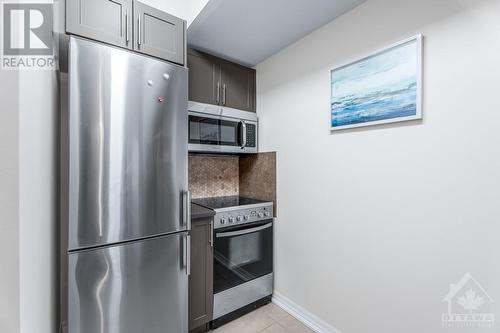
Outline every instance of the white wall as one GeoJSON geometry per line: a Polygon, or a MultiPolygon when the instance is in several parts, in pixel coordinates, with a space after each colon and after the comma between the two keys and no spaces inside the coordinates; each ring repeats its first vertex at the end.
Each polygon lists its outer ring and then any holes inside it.
{"type": "Polygon", "coordinates": [[[58,200],[56,188],[58,179],[57,147],[58,143],[57,88],[56,73],[52,71],[20,71],[19,88],[20,93],[19,114],[19,247],[20,291],[20,333],[50,333],[57,332],[58,323],[56,323],[57,313],[57,262],[58,258],[57,245],[57,204],[58,200]]]}
{"type": "MultiPolygon", "coordinates": [[[[0,153],[2,157],[0,168],[1,189],[0,194],[1,207],[0,212],[0,264],[2,268],[0,275],[0,333],[52,333],[58,331],[57,314],[57,294],[58,290],[57,269],[57,222],[57,197],[58,163],[57,159],[58,129],[57,105],[58,91],[56,73],[49,71],[0,71],[0,122],[2,137],[0,144],[0,153]]],[[[202,3],[208,0],[144,0],[145,3],[185,19],[194,18],[203,7],[202,3]]]]}
{"type": "Polygon", "coordinates": [[[19,75],[17,71],[5,71],[0,69],[0,131],[1,135],[0,146],[1,161],[0,166],[0,285],[0,333],[15,333],[19,332],[20,317],[19,312],[19,275],[18,208],[19,204],[18,193],[19,162],[18,157],[18,121],[19,92],[18,87],[19,75]]]}
{"type": "MultiPolygon", "coordinates": [[[[441,301],[451,284],[456,282],[469,271],[497,302],[493,306],[498,318],[500,314],[500,204],[500,157],[497,146],[500,141],[500,116],[498,98],[500,83],[500,0],[371,0],[313,33],[257,66],[258,108],[260,119],[260,148],[265,151],[276,150],[278,159],[278,187],[279,217],[276,224],[276,291],[345,333],[383,332],[388,333],[430,333],[447,331],[441,327],[441,314],[447,310],[441,301]],[[333,133],[329,132],[329,69],[418,33],[425,35],[424,68],[424,122],[402,123],[333,133]]],[[[461,332],[490,332],[494,330],[462,329],[461,332]]]]}
{"type": "MultiPolygon", "coordinates": [[[[19,104],[19,75],[18,71],[4,70],[0,68],[0,131],[1,135],[0,146],[0,265],[0,333],[18,333],[20,325],[19,264],[19,167],[19,116],[18,112],[19,104]]],[[[3,21],[0,19],[0,44],[3,45],[3,21]]]]}

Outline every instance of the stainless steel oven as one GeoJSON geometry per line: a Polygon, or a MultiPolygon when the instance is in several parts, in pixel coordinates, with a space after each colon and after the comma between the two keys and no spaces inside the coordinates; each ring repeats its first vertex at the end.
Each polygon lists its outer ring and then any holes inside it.
{"type": "Polygon", "coordinates": [[[265,276],[273,273],[273,221],[271,219],[253,223],[219,229],[215,230],[214,245],[214,294],[220,293],[248,282],[265,276]]]}
{"type": "Polygon", "coordinates": [[[229,317],[237,316],[244,308],[263,302],[269,302],[273,292],[273,203],[235,196],[198,199],[193,199],[194,203],[213,209],[216,213],[214,220],[214,266],[213,273],[214,307],[213,322],[223,323],[229,317]]]}
{"type": "Polygon", "coordinates": [[[257,140],[258,120],[255,113],[207,104],[193,102],[189,102],[189,124],[188,128],[189,134],[189,142],[188,147],[189,151],[194,152],[223,153],[257,153],[257,140]]]}
{"type": "Polygon", "coordinates": [[[273,219],[231,227],[216,229],[214,237],[214,319],[218,319],[250,304],[272,295],[273,289],[273,219]]]}

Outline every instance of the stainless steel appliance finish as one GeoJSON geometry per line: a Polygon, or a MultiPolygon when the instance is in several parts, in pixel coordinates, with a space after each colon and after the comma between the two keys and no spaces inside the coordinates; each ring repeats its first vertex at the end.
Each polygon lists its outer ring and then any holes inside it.
{"type": "Polygon", "coordinates": [[[273,217],[273,203],[254,199],[235,196],[229,196],[225,197],[219,197],[198,199],[194,199],[193,202],[197,204],[213,210],[217,213],[214,218],[214,229],[224,228],[228,226],[246,224],[274,218],[273,217]]]}
{"type": "Polygon", "coordinates": [[[69,250],[101,245],[185,230],[189,222],[178,207],[190,206],[183,194],[187,188],[187,72],[185,68],[122,50],[81,39],[71,38],[70,44],[69,83],[70,94],[69,117],[69,250]]]}
{"type": "Polygon", "coordinates": [[[189,151],[194,152],[223,153],[236,153],[240,154],[254,153],[258,153],[258,119],[255,113],[224,107],[189,101],[188,105],[189,115],[189,143],[188,147],[189,151]]]}
{"type": "Polygon", "coordinates": [[[187,188],[187,69],[151,58],[80,38],[70,37],[69,48],[69,109],[67,122],[63,122],[63,134],[67,132],[67,151],[63,150],[63,171],[68,170],[68,176],[62,179],[62,197],[68,197],[68,204],[62,208],[62,249],[66,254],[62,260],[62,332],[77,333],[172,333],[187,332],[189,258],[190,196],[187,188]]]}
{"type": "Polygon", "coordinates": [[[236,196],[221,197],[194,199],[194,203],[211,209],[216,212],[214,219],[214,314],[213,320],[218,319],[252,303],[272,295],[273,289],[273,203],[236,196]]]}
{"type": "Polygon", "coordinates": [[[216,319],[230,313],[235,310],[243,307],[267,296],[273,294],[273,273],[264,276],[242,284],[230,289],[221,292],[214,295],[214,314],[213,319],[216,319]]]}
{"type": "Polygon", "coordinates": [[[184,294],[187,289],[186,271],[188,267],[187,251],[181,251],[184,256],[179,256],[179,249],[188,247],[187,233],[178,233],[170,235],[90,250],[69,253],[69,327],[71,333],[136,333],[140,332],[157,333],[172,333],[187,332],[187,299],[184,294]]]}

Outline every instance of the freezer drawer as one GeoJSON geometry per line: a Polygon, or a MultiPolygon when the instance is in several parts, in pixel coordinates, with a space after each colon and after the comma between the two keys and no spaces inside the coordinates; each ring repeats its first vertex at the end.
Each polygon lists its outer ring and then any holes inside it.
{"type": "Polygon", "coordinates": [[[68,317],[68,333],[180,333],[187,332],[188,308],[187,298],[188,294],[187,257],[187,233],[179,233],[141,241],[69,254],[68,298],[69,302],[68,317]]]}
{"type": "Polygon", "coordinates": [[[187,69],[124,50],[72,37],[70,43],[69,85],[70,89],[69,130],[69,250],[73,250],[185,230],[189,219],[183,212],[189,204],[185,194],[187,187],[187,69]]]}

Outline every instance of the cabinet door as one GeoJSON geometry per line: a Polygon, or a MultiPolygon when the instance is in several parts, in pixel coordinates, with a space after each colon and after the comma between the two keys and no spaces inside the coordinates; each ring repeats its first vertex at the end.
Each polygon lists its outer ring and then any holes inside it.
{"type": "Polygon", "coordinates": [[[71,34],[74,34],[115,45],[128,48],[132,48],[132,0],[67,0],[66,5],[66,31],[71,34]]]}
{"type": "Polygon", "coordinates": [[[220,104],[220,67],[213,57],[193,50],[188,50],[187,65],[189,69],[189,100],[202,103],[215,104],[220,104]]]}
{"type": "Polygon", "coordinates": [[[220,65],[221,67],[222,98],[222,105],[233,108],[255,112],[255,70],[233,63],[225,61],[221,61],[220,65]]]}
{"type": "Polygon", "coordinates": [[[189,329],[191,330],[204,325],[212,319],[213,315],[213,232],[212,230],[213,222],[212,218],[196,220],[192,221],[191,237],[191,273],[189,277],[189,329]]]}
{"type": "Polygon", "coordinates": [[[149,6],[134,0],[134,24],[135,28],[134,49],[142,53],[146,54],[179,64],[184,65],[185,45],[185,21],[181,19],[149,6]]]}

